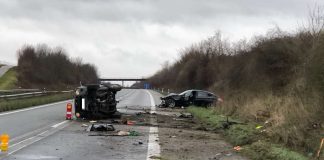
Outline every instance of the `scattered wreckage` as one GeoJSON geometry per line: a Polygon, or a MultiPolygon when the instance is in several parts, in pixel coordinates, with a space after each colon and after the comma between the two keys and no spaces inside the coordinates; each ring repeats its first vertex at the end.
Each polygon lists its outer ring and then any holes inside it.
{"type": "Polygon", "coordinates": [[[166,96],[162,97],[161,98],[162,102],[160,106],[161,107],[172,107],[170,108],[183,106],[186,107],[192,105],[209,107],[210,106],[216,101],[222,101],[222,99],[218,97],[213,93],[207,91],[201,90],[188,90],[178,94],[172,93],[166,96]]]}
{"type": "Polygon", "coordinates": [[[75,114],[77,118],[98,118],[110,116],[114,114],[117,111],[116,106],[118,102],[115,98],[116,93],[121,90],[122,87],[120,85],[107,83],[105,84],[94,84],[82,85],[78,87],[76,91],[74,104],[75,110],[75,114]]]}

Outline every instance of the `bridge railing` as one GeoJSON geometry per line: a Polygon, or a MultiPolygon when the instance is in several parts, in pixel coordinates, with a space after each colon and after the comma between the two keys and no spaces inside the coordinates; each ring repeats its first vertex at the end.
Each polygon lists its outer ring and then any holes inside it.
{"type": "Polygon", "coordinates": [[[147,79],[145,78],[100,78],[97,80],[102,81],[147,81],[147,79]]]}

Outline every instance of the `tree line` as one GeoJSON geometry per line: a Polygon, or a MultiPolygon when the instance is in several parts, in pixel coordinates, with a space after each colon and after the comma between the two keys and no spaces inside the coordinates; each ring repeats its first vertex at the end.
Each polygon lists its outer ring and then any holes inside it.
{"type": "Polygon", "coordinates": [[[299,28],[294,32],[286,32],[277,27],[268,31],[265,35],[253,37],[250,41],[242,40],[235,43],[231,43],[218,32],[212,36],[197,43],[191,45],[181,50],[180,57],[175,63],[171,64],[167,63],[155,74],[148,79],[154,88],[167,88],[177,92],[189,89],[204,89],[212,91],[224,98],[224,103],[213,108],[215,112],[222,114],[239,117],[247,121],[256,121],[261,124],[267,120],[272,126],[267,128],[267,133],[274,141],[283,143],[293,148],[302,148],[307,152],[316,148],[319,137],[319,130],[323,130],[324,118],[324,101],[322,97],[324,96],[324,19],[319,9],[311,12],[308,24],[299,28]],[[269,113],[262,122],[258,122],[260,110],[264,113],[269,113]]]}
{"type": "Polygon", "coordinates": [[[81,83],[97,83],[98,76],[96,67],[94,65],[82,62],[82,59],[78,58],[74,60],[68,57],[66,52],[61,47],[52,48],[44,44],[34,46],[26,45],[17,51],[18,57],[18,64],[17,68],[18,76],[18,86],[25,88],[31,88],[64,89],[72,89],[81,83]]]}

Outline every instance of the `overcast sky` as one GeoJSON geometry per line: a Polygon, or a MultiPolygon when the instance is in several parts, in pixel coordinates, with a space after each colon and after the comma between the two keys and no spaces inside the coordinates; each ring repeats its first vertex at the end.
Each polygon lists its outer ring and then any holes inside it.
{"type": "Polygon", "coordinates": [[[25,44],[34,44],[45,43],[52,47],[61,46],[66,50],[70,57],[80,57],[86,62],[96,64],[101,77],[136,77],[149,76],[155,73],[165,61],[174,62],[178,57],[181,49],[214,34],[218,29],[228,38],[234,41],[243,38],[249,38],[254,35],[264,34],[269,29],[277,25],[286,31],[296,30],[297,26],[306,19],[309,8],[313,6],[315,2],[320,5],[324,4],[323,1],[299,0],[0,0],[0,61],[16,64],[16,51],[25,44]]]}

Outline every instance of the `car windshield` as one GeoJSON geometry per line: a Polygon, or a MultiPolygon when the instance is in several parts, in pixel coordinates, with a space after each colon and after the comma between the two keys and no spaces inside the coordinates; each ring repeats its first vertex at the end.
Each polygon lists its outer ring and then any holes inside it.
{"type": "Polygon", "coordinates": [[[186,90],[188,91],[185,91],[179,94],[180,95],[185,95],[191,92],[191,90],[186,90]]]}

